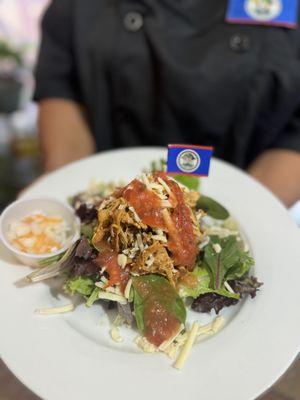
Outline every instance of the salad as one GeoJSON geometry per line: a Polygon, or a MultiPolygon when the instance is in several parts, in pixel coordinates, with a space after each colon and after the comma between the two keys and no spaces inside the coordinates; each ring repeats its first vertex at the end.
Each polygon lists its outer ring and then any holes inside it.
{"type": "MultiPolygon", "coordinates": [[[[190,328],[187,319],[187,308],[200,313],[219,313],[222,309],[236,304],[248,295],[253,298],[261,285],[256,278],[249,273],[254,261],[235,221],[224,207],[212,199],[201,194],[198,190],[198,178],[183,176],[170,177],[154,166],[151,172],[146,172],[124,185],[98,184],[72,197],[70,202],[81,221],[81,238],[62,256],[52,257],[45,261],[42,267],[26,277],[30,283],[59,276],[64,276],[64,290],[71,296],[79,294],[90,308],[96,301],[117,309],[118,315],[111,329],[111,338],[119,343],[122,339],[117,328],[125,323],[140,332],[135,343],[146,352],[162,351],[173,358],[180,354],[176,366],[180,368],[194,342],[201,333],[211,334],[217,331],[222,323],[222,317],[217,317],[211,325],[202,327],[195,323],[190,328]]],[[[54,312],[72,311],[74,307],[70,305],[54,312]]]]}

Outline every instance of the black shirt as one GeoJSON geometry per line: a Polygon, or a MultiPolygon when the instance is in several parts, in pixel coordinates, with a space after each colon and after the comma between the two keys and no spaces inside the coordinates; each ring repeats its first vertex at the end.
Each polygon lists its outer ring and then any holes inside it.
{"type": "Polygon", "coordinates": [[[227,0],[54,0],[46,13],[42,23],[42,42],[36,73],[36,100],[52,97],[71,99],[84,104],[87,110],[88,119],[99,151],[115,147],[142,145],[165,145],[169,143],[191,143],[215,146],[215,155],[244,168],[259,154],[268,148],[285,148],[300,151],[300,29],[286,29],[281,27],[228,24],[225,20],[227,0]]]}

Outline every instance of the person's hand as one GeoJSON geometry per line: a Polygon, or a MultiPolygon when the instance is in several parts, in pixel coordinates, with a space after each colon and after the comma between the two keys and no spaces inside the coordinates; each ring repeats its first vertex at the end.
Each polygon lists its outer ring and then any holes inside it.
{"type": "Polygon", "coordinates": [[[272,149],[261,154],[251,165],[248,171],[251,175],[272,191],[287,207],[292,206],[296,201],[300,199],[300,153],[293,151],[282,149],[272,149]]]}

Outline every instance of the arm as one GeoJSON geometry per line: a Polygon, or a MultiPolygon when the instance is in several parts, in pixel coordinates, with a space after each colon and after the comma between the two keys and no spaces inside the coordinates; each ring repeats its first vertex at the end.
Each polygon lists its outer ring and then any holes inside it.
{"type": "Polygon", "coordinates": [[[84,115],[82,108],[74,101],[56,98],[42,100],[39,105],[39,113],[38,126],[41,146],[44,162],[44,168],[46,172],[53,170],[63,165],[92,154],[95,150],[95,146],[93,138],[86,121],[84,115]]]}
{"type": "Polygon", "coordinates": [[[94,142],[80,104],[85,104],[80,87],[80,78],[74,50],[74,12],[75,2],[71,0],[52,0],[42,20],[42,39],[35,73],[36,83],[34,98],[39,104],[39,131],[41,147],[43,153],[45,170],[49,171],[90,154],[94,151],[94,142]]]}
{"type": "Polygon", "coordinates": [[[290,206],[300,199],[300,153],[295,151],[282,149],[271,149],[261,154],[250,166],[248,170],[250,174],[273,192],[286,206],[290,206]]]}

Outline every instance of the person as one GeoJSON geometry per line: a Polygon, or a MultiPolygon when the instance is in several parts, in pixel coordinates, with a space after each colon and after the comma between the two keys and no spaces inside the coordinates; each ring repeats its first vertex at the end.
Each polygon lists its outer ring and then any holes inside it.
{"type": "Polygon", "coordinates": [[[300,198],[300,31],[279,26],[233,23],[225,20],[229,2],[225,0],[159,0],[111,0],[100,2],[96,0],[53,0],[45,13],[42,23],[42,38],[36,71],[36,89],[34,97],[39,104],[39,123],[40,139],[45,162],[45,170],[49,171],[98,151],[117,147],[145,145],[166,145],[170,143],[190,143],[214,146],[214,155],[244,169],[274,192],[286,205],[290,205],[300,198]]]}

